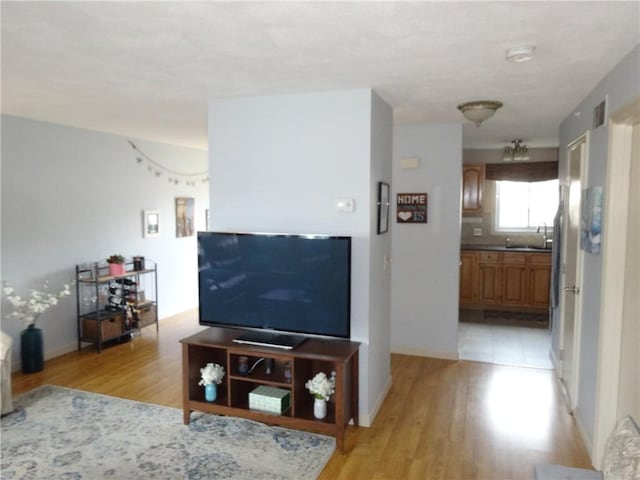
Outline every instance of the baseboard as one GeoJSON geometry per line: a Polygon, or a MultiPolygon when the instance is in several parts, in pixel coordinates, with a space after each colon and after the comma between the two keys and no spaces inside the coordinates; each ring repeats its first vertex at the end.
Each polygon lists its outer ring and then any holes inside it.
{"type": "MultiPolygon", "coordinates": [[[[76,351],[78,348],[77,339],[66,345],[60,347],[52,350],[44,350],[44,358],[45,362],[59,356],[76,351]]],[[[13,373],[21,371],[21,361],[19,356],[13,359],[11,369],[13,373]]],[[[164,317],[159,316],[158,321],[160,323],[164,317]]],[[[83,348],[90,344],[83,342],[83,348]]]]}
{"type": "Polygon", "coordinates": [[[549,352],[549,356],[553,366],[554,371],[557,377],[560,378],[560,374],[562,365],[561,362],[552,348],[550,348],[549,352]]]}
{"type": "MultiPolygon", "coordinates": [[[[594,461],[593,454],[593,445],[592,440],[587,434],[579,407],[576,407],[573,412],[573,416],[586,449],[589,455],[589,457],[593,465],[594,461]]],[[[593,468],[596,468],[595,464],[593,468]]]]}
{"type": "Polygon", "coordinates": [[[426,357],[450,360],[459,360],[459,355],[457,351],[453,352],[448,352],[434,351],[412,347],[392,346],[391,349],[391,353],[415,356],[426,357]]]}
{"type": "MultiPolygon", "coordinates": [[[[73,342],[66,345],[53,350],[45,351],[43,356],[45,362],[56,357],[72,352],[77,350],[77,340],[74,340],[73,342]]],[[[15,358],[12,363],[12,373],[18,372],[22,369],[21,362],[19,355],[16,360],[15,358]]]]}
{"type": "Polygon", "coordinates": [[[392,386],[393,382],[392,377],[390,376],[387,384],[383,391],[379,397],[371,412],[367,414],[359,413],[358,420],[359,426],[366,427],[371,427],[379,411],[382,406],[384,401],[392,386]]]}
{"type": "Polygon", "coordinates": [[[77,340],[74,340],[73,342],[66,345],[45,353],[44,357],[45,361],[59,356],[65,354],[78,350],[77,340]]]}

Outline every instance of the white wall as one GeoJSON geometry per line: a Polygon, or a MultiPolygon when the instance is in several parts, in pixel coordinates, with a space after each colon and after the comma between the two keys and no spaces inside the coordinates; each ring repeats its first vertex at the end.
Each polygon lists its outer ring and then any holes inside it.
{"type": "MultiPolygon", "coordinates": [[[[590,131],[587,159],[588,178],[583,188],[595,186],[605,186],[609,137],[608,124],[592,130],[593,112],[594,107],[607,97],[607,115],[619,109],[640,94],[640,44],[623,59],[565,119],[560,125],[559,177],[562,181],[567,176],[567,146],[585,132],[590,131]],[[580,112],[579,116],[573,113],[580,112]]],[[[603,325],[603,319],[599,316],[600,310],[602,275],[602,255],[586,253],[583,270],[584,282],[580,297],[582,304],[582,325],[581,336],[578,340],[580,347],[580,367],[576,416],[586,436],[585,442],[590,450],[593,437],[595,414],[599,330],[603,325]]],[[[559,327],[552,330],[552,347],[557,359],[560,347],[559,327]]],[[[606,224],[603,224],[602,243],[606,242],[609,234],[606,224]]],[[[554,326],[558,326],[557,315],[558,311],[554,311],[554,326]]],[[[603,201],[607,202],[607,190],[603,194],[603,201]]]]}
{"type": "Polygon", "coordinates": [[[391,112],[368,88],[354,91],[242,98],[213,101],[209,103],[209,158],[211,179],[211,225],[213,230],[266,232],[321,233],[352,236],[352,275],[351,338],[362,343],[360,351],[360,421],[366,425],[382,394],[381,386],[389,383],[389,360],[383,337],[388,320],[388,299],[385,295],[372,299],[371,287],[384,289],[382,259],[372,263],[371,258],[382,253],[389,238],[371,240],[375,182],[372,178],[373,163],[377,174],[385,175],[384,157],[391,158],[390,134],[384,141],[372,138],[372,129],[391,128],[391,112]],[[355,212],[348,214],[335,212],[334,201],[338,197],[355,198],[355,212]]]}
{"type": "MultiPolygon", "coordinates": [[[[197,306],[197,260],[196,237],[175,238],[175,196],[195,197],[196,228],[205,229],[204,211],[208,206],[208,184],[200,184],[196,187],[169,184],[166,177],[157,178],[148,172],[145,165],[136,163],[136,154],[124,137],[2,115],[2,278],[21,293],[27,294],[30,288],[39,288],[47,278],[53,290],[74,278],[75,264],[101,260],[114,253],[130,256],[139,254],[158,262],[159,314],[162,318],[197,306]],[[142,209],[158,209],[161,216],[161,237],[146,239],[142,237],[142,209]]],[[[42,315],[38,325],[44,330],[45,359],[77,348],[75,290],[73,295],[42,315]]],[[[201,171],[207,169],[207,153],[203,151],[131,139],[148,156],[166,167],[185,172],[201,171]]],[[[19,366],[19,335],[22,325],[15,319],[3,319],[2,327],[14,340],[14,364],[19,366]]],[[[2,313],[8,314],[12,309],[5,304],[2,313]]]]}
{"type": "Polygon", "coordinates": [[[457,359],[458,302],[459,280],[462,153],[462,125],[424,125],[396,126],[394,130],[393,147],[393,177],[392,194],[394,207],[396,193],[428,193],[428,224],[399,224],[395,222],[396,208],[392,209],[391,219],[392,239],[392,256],[391,347],[393,352],[457,359]],[[419,157],[420,168],[403,170],[399,165],[400,159],[406,157],[419,157]]]}
{"type": "MultiPolygon", "coordinates": [[[[369,369],[378,374],[369,376],[369,390],[368,395],[371,400],[370,416],[374,417],[381,406],[386,392],[391,386],[390,357],[391,277],[390,264],[384,260],[391,258],[391,231],[378,235],[377,230],[378,209],[375,207],[370,210],[370,236],[369,279],[370,285],[369,302],[371,307],[369,314],[369,369]]],[[[371,159],[371,187],[369,205],[376,206],[378,198],[377,182],[392,183],[392,153],[393,132],[391,108],[374,94],[372,100],[371,159]]]]}

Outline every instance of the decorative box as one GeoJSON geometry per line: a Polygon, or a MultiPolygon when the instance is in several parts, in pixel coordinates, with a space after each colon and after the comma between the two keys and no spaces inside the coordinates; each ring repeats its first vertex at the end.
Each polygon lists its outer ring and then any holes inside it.
{"type": "Polygon", "coordinates": [[[249,393],[249,409],[256,410],[274,414],[282,414],[290,408],[290,391],[287,390],[263,385],[258,387],[249,393]]]}
{"type": "Polygon", "coordinates": [[[156,306],[152,304],[145,304],[147,305],[142,305],[137,308],[137,312],[139,321],[139,326],[144,327],[155,323],[156,319],[156,306]]]}
{"type": "Polygon", "coordinates": [[[98,328],[101,328],[101,338],[103,342],[121,336],[124,330],[124,318],[122,314],[111,312],[101,311],[91,313],[83,316],[82,321],[82,328],[83,338],[87,338],[96,341],[98,340],[98,328]]]}

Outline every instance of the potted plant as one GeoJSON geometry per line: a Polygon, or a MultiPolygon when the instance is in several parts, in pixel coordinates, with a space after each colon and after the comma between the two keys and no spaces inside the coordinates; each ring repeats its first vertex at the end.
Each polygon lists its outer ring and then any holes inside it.
{"type": "Polygon", "coordinates": [[[205,387],[205,399],[210,402],[216,401],[217,396],[217,384],[220,384],[225,374],[223,366],[213,363],[208,363],[205,367],[200,369],[201,379],[198,384],[205,387]]]}
{"type": "Polygon", "coordinates": [[[124,256],[118,254],[114,254],[109,257],[106,260],[109,265],[109,274],[114,276],[117,275],[122,275],[126,273],[125,266],[125,260],[124,256]]]}
{"type": "Polygon", "coordinates": [[[322,419],[326,417],[327,411],[326,403],[335,391],[335,376],[333,375],[329,379],[324,372],[319,372],[310,380],[306,382],[305,386],[314,397],[314,416],[318,419],[322,419]]]}

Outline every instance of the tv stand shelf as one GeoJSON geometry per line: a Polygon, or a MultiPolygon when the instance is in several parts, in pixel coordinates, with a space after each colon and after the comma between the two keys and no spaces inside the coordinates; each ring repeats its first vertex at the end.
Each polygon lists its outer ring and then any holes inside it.
{"type": "Polygon", "coordinates": [[[242,417],[269,424],[335,436],[338,449],[344,451],[344,432],[351,419],[356,427],[358,423],[358,355],[359,343],[346,340],[337,340],[310,338],[292,350],[234,343],[234,339],[243,333],[239,330],[211,327],[181,341],[183,356],[183,405],[184,423],[189,424],[191,411],[197,411],[242,417]],[[290,391],[291,407],[279,416],[249,409],[249,393],[262,384],[290,391]],[[322,421],[313,417],[313,396],[305,389],[305,383],[319,372],[336,373],[336,384],[335,393],[327,404],[327,415],[322,421]],[[198,385],[200,378],[200,368],[211,362],[223,365],[226,374],[218,389],[216,402],[207,402],[204,398],[204,387],[198,385]],[[249,368],[261,357],[275,361],[272,373],[266,373],[264,360],[249,374],[241,374],[238,369],[239,357],[248,357],[249,368]],[[292,374],[289,379],[284,372],[287,363],[292,374]]]}

